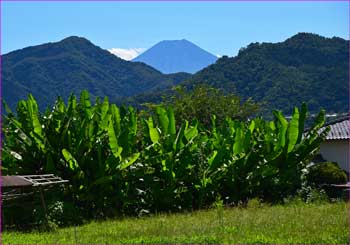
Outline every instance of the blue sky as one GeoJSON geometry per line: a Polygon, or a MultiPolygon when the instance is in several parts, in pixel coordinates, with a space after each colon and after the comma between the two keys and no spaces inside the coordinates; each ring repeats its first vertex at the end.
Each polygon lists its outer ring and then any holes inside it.
{"type": "Polygon", "coordinates": [[[85,37],[97,45],[105,49],[129,49],[139,52],[135,48],[142,50],[150,47],[162,40],[186,39],[193,42],[204,49],[216,55],[236,55],[239,49],[253,42],[279,42],[299,32],[312,32],[328,37],[336,36],[349,39],[349,2],[214,2],[13,2],[8,1],[2,2],[1,25],[1,53],[7,53],[14,50],[43,43],[58,41],[68,36],[75,35],[85,37]]]}

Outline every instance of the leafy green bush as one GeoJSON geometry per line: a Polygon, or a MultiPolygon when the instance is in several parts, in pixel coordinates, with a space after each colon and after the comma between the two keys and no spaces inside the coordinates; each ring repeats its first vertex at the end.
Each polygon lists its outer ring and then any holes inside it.
{"type": "Polygon", "coordinates": [[[311,167],[307,176],[307,179],[309,183],[317,186],[321,186],[329,184],[342,184],[347,182],[347,177],[345,171],[344,171],[339,167],[337,163],[333,162],[321,162],[323,163],[318,163],[311,167]]]}
{"type": "Polygon", "coordinates": [[[337,163],[333,162],[321,162],[323,163],[318,163],[311,167],[307,176],[306,177],[308,184],[312,187],[314,187],[322,190],[323,189],[330,198],[340,198],[344,195],[343,190],[329,185],[334,184],[343,184],[347,182],[347,177],[345,171],[340,168],[337,163]]]}
{"type": "Polygon", "coordinates": [[[186,90],[184,87],[178,86],[174,89],[175,95],[163,98],[165,105],[173,107],[176,118],[182,118],[180,119],[191,121],[195,119],[199,121],[201,125],[208,127],[211,126],[212,119],[212,115],[216,115],[216,122],[218,126],[224,123],[226,118],[245,120],[255,114],[259,111],[260,105],[256,103],[250,98],[243,102],[242,102],[240,97],[231,93],[226,93],[222,90],[204,85],[199,85],[190,90],[186,90]]]}

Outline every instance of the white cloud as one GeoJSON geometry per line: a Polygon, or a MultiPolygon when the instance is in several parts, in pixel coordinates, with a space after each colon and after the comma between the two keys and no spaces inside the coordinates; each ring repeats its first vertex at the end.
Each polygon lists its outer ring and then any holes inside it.
{"type": "Polygon", "coordinates": [[[223,55],[216,54],[217,59],[218,58],[221,58],[222,56],[223,55]]]}
{"type": "Polygon", "coordinates": [[[109,51],[109,52],[125,60],[131,60],[136,57],[147,49],[143,48],[132,48],[126,49],[116,48],[112,48],[107,50],[109,51]]]}

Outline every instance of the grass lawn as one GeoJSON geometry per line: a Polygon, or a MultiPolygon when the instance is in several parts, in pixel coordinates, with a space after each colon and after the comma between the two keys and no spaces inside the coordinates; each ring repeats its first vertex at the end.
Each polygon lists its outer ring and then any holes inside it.
{"type": "Polygon", "coordinates": [[[260,243],[283,243],[332,244],[339,243],[343,244],[350,243],[349,214],[348,210],[350,206],[344,202],[330,204],[291,204],[283,206],[271,206],[240,208],[219,208],[189,213],[166,215],[164,214],[141,218],[128,218],[121,220],[114,220],[94,222],[77,227],[62,228],[48,232],[33,232],[27,233],[4,231],[2,235],[2,244],[9,244],[101,244],[140,243],[260,243]]]}

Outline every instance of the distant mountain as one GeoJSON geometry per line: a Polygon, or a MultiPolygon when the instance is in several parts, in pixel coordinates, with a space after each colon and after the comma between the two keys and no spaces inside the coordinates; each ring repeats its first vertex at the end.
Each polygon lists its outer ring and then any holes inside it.
{"type": "MultiPolygon", "coordinates": [[[[230,57],[224,56],[212,64],[191,76],[187,73],[163,74],[154,68],[143,63],[126,61],[119,58],[107,51],[96,46],[86,39],[78,37],[70,37],[58,42],[45,44],[26,48],[9,53],[2,56],[2,94],[6,102],[14,109],[18,101],[27,97],[28,93],[32,93],[38,101],[42,111],[47,105],[52,105],[58,95],[66,99],[72,92],[77,94],[83,89],[87,89],[94,96],[108,96],[111,102],[136,104],[140,102],[158,101],[162,94],[168,94],[172,86],[180,83],[189,88],[202,83],[236,93],[245,99],[251,97],[258,102],[263,102],[263,111],[270,111],[274,109],[281,109],[289,115],[293,107],[305,101],[312,113],[316,112],[321,108],[326,109],[328,113],[349,111],[349,41],[337,37],[327,38],[318,35],[307,33],[300,33],[282,42],[276,43],[253,43],[242,49],[236,57],[230,57]]],[[[185,43],[190,42],[183,40],[176,42],[185,43]]],[[[167,56],[163,54],[164,62],[167,56]]]]}
{"type": "Polygon", "coordinates": [[[27,97],[28,93],[32,93],[37,100],[41,109],[53,104],[58,95],[66,99],[72,92],[78,94],[81,90],[86,89],[94,96],[109,96],[110,101],[119,101],[126,96],[132,96],[136,94],[157,89],[157,90],[174,85],[178,83],[190,75],[185,73],[165,75],[152,67],[142,63],[124,61],[107,51],[96,46],[86,39],[73,36],[54,43],[50,43],[26,48],[8,53],[2,56],[2,88],[4,100],[9,104],[10,108],[14,109],[18,101],[27,97]]]}
{"type": "Polygon", "coordinates": [[[172,40],[162,41],[158,43],[135,58],[131,61],[143,62],[166,74],[180,72],[194,73],[213,63],[217,60],[217,57],[210,53],[202,49],[196,45],[184,39],[182,40],[172,40]]]}
{"type": "Polygon", "coordinates": [[[226,56],[221,58],[215,63],[200,71],[185,81],[184,85],[190,88],[197,84],[203,83],[237,93],[245,98],[252,97],[255,101],[264,102],[263,108],[267,111],[274,109],[282,109],[286,114],[290,114],[293,107],[299,105],[303,101],[307,102],[310,112],[317,112],[322,107],[328,112],[349,112],[349,41],[337,37],[327,38],[318,35],[307,33],[300,33],[282,42],[278,43],[253,43],[242,49],[236,57],[230,58],[226,56]]]}

